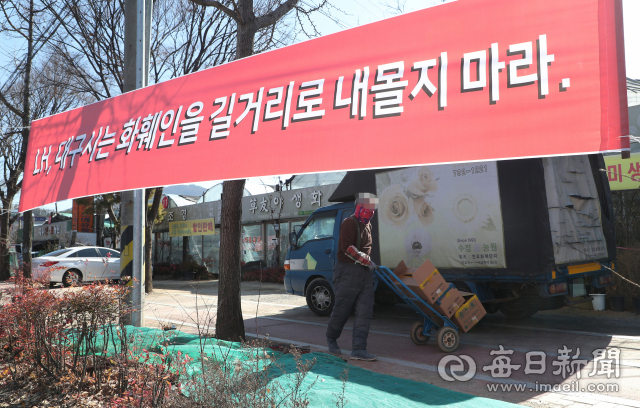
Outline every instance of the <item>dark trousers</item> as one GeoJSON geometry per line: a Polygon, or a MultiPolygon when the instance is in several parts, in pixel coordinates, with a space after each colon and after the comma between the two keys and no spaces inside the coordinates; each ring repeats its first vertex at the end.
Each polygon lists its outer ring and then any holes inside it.
{"type": "Polygon", "coordinates": [[[355,317],[353,331],[352,350],[366,350],[369,330],[372,317],[374,300],[374,281],[373,272],[369,271],[367,267],[357,264],[337,262],[334,269],[333,278],[333,287],[335,294],[335,302],[326,333],[327,338],[338,339],[351,313],[355,309],[355,317]]]}

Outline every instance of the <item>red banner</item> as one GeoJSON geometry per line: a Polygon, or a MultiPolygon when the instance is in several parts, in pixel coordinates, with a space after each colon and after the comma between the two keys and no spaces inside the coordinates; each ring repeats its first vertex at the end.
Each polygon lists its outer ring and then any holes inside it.
{"type": "Polygon", "coordinates": [[[359,27],[219,66],[33,122],[19,211],[60,200],[102,193],[191,182],[282,174],[571,154],[615,150],[628,147],[628,128],[621,15],[621,0],[461,0],[359,27]]]}

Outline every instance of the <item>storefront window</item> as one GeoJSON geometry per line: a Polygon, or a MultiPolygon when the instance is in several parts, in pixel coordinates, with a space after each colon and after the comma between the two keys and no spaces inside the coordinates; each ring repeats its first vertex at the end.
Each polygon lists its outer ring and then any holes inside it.
{"type": "Polygon", "coordinates": [[[183,261],[183,237],[170,237],[171,244],[170,249],[170,263],[178,264],[183,261]]]}
{"type": "Polygon", "coordinates": [[[189,256],[196,262],[202,265],[202,236],[189,236],[188,239],[189,246],[188,251],[189,256]]]}
{"type": "Polygon", "coordinates": [[[241,246],[242,250],[242,266],[250,262],[256,262],[264,260],[264,243],[262,233],[262,225],[260,224],[244,226],[242,228],[241,246]]]}
{"type": "Polygon", "coordinates": [[[220,234],[219,233],[212,235],[207,235],[203,236],[204,241],[203,248],[203,262],[206,267],[210,273],[219,273],[219,263],[220,241],[220,234]]]}
{"type": "Polygon", "coordinates": [[[277,233],[275,229],[275,224],[266,224],[266,235],[267,257],[267,267],[279,267],[279,261],[278,254],[276,250],[277,246],[277,233]]]}
{"type": "Polygon", "coordinates": [[[284,265],[284,261],[286,257],[287,252],[289,248],[289,222],[280,223],[280,239],[279,244],[280,252],[279,265],[282,266],[284,265]]]}
{"type": "Polygon", "coordinates": [[[280,266],[284,265],[284,262],[286,258],[287,253],[290,247],[289,240],[289,236],[292,231],[294,226],[303,224],[302,220],[298,221],[286,222],[281,223],[280,246],[280,266]]]}
{"type": "Polygon", "coordinates": [[[160,243],[161,253],[160,262],[164,262],[168,263],[170,262],[170,258],[171,244],[170,237],[168,232],[164,232],[162,233],[161,234],[161,239],[160,243]]]}

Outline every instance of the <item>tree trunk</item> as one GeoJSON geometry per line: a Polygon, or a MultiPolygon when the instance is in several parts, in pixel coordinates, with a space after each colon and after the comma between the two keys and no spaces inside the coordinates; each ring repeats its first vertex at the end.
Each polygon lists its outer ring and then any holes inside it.
{"type": "Polygon", "coordinates": [[[187,261],[188,259],[189,250],[188,252],[189,244],[189,237],[187,236],[183,236],[182,241],[183,239],[182,246],[182,261],[183,263],[187,261]]]}
{"type": "Polygon", "coordinates": [[[120,235],[120,230],[119,221],[116,217],[112,207],[109,205],[107,209],[107,212],[110,218],[110,220],[113,226],[111,229],[111,240],[112,238],[111,248],[116,249],[118,249],[117,243],[117,239],[120,235]]]}
{"type": "Polygon", "coordinates": [[[240,248],[241,232],[241,202],[244,190],[245,180],[236,180],[223,182],[223,190],[221,214],[221,235],[220,260],[218,298],[218,309],[216,323],[216,337],[223,340],[234,341],[245,340],[244,324],[242,314],[240,284],[241,280],[240,267],[241,252],[240,248]]]}
{"type": "MultiPolygon", "coordinates": [[[[245,335],[241,304],[241,273],[240,269],[241,255],[240,243],[241,237],[241,224],[242,202],[245,180],[224,181],[221,209],[220,261],[218,299],[218,308],[216,324],[216,337],[223,340],[234,341],[245,340],[245,335]]],[[[237,22],[237,37],[236,60],[252,55],[254,50],[254,38],[257,30],[252,0],[244,0],[237,3],[238,11],[244,23],[237,22]]]]}
{"type": "Polygon", "coordinates": [[[10,210],[10,206],[7,207],[3,199],[3,210],[0,216],[0,280],[5,281],[9,279],[11,271],[9,249],[10,246],[9,231],[10,226],[9,221],[11,217],[10,210]]]}
{"type": "Polygon", "coordinates": [[[145,196],[145,205],[147,205],[145,231],[145,291],[147,294],[153,291],[152,260],[152,232],[159,209],[163,192],[163,188],[161,187],[155,189],[153,202],[150,208],[148,206],[148,202],[151,190],[147,190],[147,194],[145,196]]]}
{"type": "Polygon", "coordinates": [[[9,249],[11,245],[16,243],[10,241],[10,227],[12,222],[11,211],[14,197],[17,192],[14,188],[8,187],[6,194],[2,194],[2,211],[0,214],[0,281],[5,281],[11,277],[11,267],[9,249]]]}
{"type": "Polygon", "coordinates": [[[153,291],[152,270],[152,238],[152,231],[153,225],[146,224],[145,229],[145,267],[145,293],[149,294],[153,291]]]}
{"type": "Polygon", "coordinates": [[[103,239],[104,219],[104,215],[100,214],[95,215],[96,221],[96,245],[99,246],[103,247],[104,246],[103,239]]]}
{"type": "MultiPolygon", "coordinates": [[[[28,24],[27,55],[24,79],[23,101],[22,132],[22,144],[20,162],[25,164],[26,160],[27,147],[30,134],[31,114],[30,98],[31,94],[31,75],[34,52],[33,44],[34,22],[34,0],[29,0],[29,7],[28,24]]],[[[31,277],[31,268],[32,258],[31,253],[32,249],[33,229],[33,219],[31,211],[25,211],[23,215],[24,220],[22,249],[23,259],[23,272],[25,276],[31,277]]]]}
{"type": "Polygon", "coordinates": [[[32,251],[33,229],[33,220],[32,211],[24,211],[23,216],[24,223],[23,230],[22,250],[23,258],[23,263],[21,266],[23,270],[24,277],[31,278],[32,251]]]}

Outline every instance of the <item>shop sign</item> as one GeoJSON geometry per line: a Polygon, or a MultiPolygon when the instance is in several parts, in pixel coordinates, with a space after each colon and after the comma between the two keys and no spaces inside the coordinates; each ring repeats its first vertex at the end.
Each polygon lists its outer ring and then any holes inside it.
{"type": "Polygon", "coordinates": [[[628,190],[640,188],[640,152],[632,153],[630,159],[622,159],[621,154],[609,155],[604,157],[605,161],[608,179],[611,190],[628,190]]]}
{"type": "Polygon", "coordinates": [[[215,234],[215,222],[213,218],[208,219],[176,221],[174,222],[169,222],[169,237],[189,236],[210,235],[215,234]]]}
{"type": "Polygon", "coordinates": [[[63,221],[55,223],[39,226],[34,227],[34,241],[45,241],[59,239],[64,236],[67,231],[67,221],[63,221]]]}
{"type": "Polygon", "coordinates": [[[256,221],[289,219],[294,218],[305,217],[309,215],[318,208],[331,204],[328,200],[339,184],[330,184],[332,185],[317,186],[300,189],[282,191],[246,197],[243,198],[242,209],[242,222],[247,223],[256,221]]]}
{"type": "Polygon", "coordinates": [[[72,207],[72,230],[75,230],[79,232],[93,232],[94,211],[93,209],[94,197],[84,197],[81,204],[79,200],[73,200],[72,207]]]}

